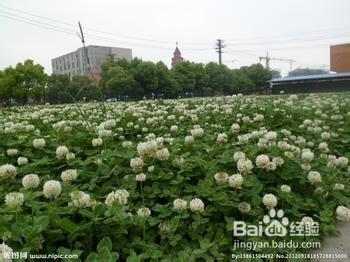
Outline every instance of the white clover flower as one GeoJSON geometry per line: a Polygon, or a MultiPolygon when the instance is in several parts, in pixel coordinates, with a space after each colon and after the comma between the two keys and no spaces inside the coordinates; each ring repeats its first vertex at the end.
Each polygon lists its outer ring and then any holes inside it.
{"type": "Polygon", "coordinates": [[[251,205],[249,203],[245,202],[241,202],[240,204],[239,202],[238,209],[239,211],[244,214],[247,213],[249,213],[251,209],[251,205]]]}
{"type": "Polygon", "coordinates": [[[180,157],[181,158],[175,158],[172,162],[173,165],[177,167],[181,167],[185,162],[184,158],[180,157]]]}
{"type": "Polygon", "coordinates": [[[280,188],[282,192],[288,193],[291,192],[291,187],[287,185],[282,185],[280,188]]]}
{"type": "Polygon", "coordinates": [[[308,175],[308,181],[313,185],[321,182],[322,181],[320,173],[316,171],[310,171],[308,175]]]}
{"type": "Polygon", "coordinates": [[[90,195],[82,191],[75,191],[70,194],[72,202],[68,204],[80,208],[84,208],[91,207],[91,200],[90,195]]]}
{"type": "Polygon", "coordinates": [[[228,180],[230,187],[236,188],[237,189],[241,189],[243,184],[243,178],[240,174],[237,174],[230,176],[228,180]]]}
{"type": "Polygon", "coordinates": [[[60,194],[62,190],[61,183],[58,181],[54,180],[50,180],[46,182],[45,183],[43,187],[43,193],[46,198],[57,198],[60,194]]]}
{"type": "Polygon", "coordinates": [[[263,154],[256,156],[256,163],[257,167],[261,168],[265,168],[269,166],[270,161],[268,156],[263,154]]]}
{"type": "Polygon", "coordinates": [[[336,218],[340,221],[350,221],[350,209],[346,208],[348,207],[342,206],[338,206],[336,210],[336,218]]]}
{"type": "Polygon", "coordinates": [[[137,170],[142,169],[142,168],[144,165],[143,159],[141,158],[134,158],[132,159],[131,159],[130,163],[130,167],[135,170],[137,170]]]}
{"type": "Polygon", "coordinates": [[[194,137],[199,137],[203,136],[204,132],[204,130],[202,128],[198,127],[191,130],[191,135],[194,137]]]}
{"type": "Polygon", "coordinates": [[[141,173],[135,176],[136,181],[141,182],[147,181],[146,180],[146,175],[143,173],[141,173]]]}
{"type": "Polygon", "coordinates": [[[170,127],[170,131],[173,132],[177,132],[179,129],[177,125],[173,125],[170,127]]]}
{"type": "Polygon", "coordinates": [[[329,151],[328,146],[328,144],[324,142],[323,142],[319,144],[319,147],[318,147],[321,152],[327,153],[329,151]]]}
{"type": "Polygon", "coordinates": [[[321,138],[324,140],[329,140],[331,136],[332,135],[328,132],[322,132],[321,134],[321,138]]]}
{"type": "Polygon", "coordinates": [[[148,167],[148,172],[154,172],[155,167],[153,165],[151,166],[148,167]]]}
{"type": "Polygon", "coordinates": [[[238,136],[238,143],[241,144],[247,144],[249,141],[249,136],[247,135],[242,135],[238,136]]]}
{"type": "Polygon", "coordinates": [[[179,198],[178,198],[174,200],[173,203],[173,208],[176,210],[183,210],[187,209],[187,201],[179,198]]]}
{"type": "Polygon", "coordinates": [[[75,154],[71,152],[67,152],[69,153],[66,155],[66,160],[71,160],[75,158],[75,154]]]}
{"type": "Polygon", "coordinates": [[[13,208],[18,207],[23,205],[24,199],[24,194],[22,193],[16,192],[13,192],[6,194],[5,199],[5,203],[11,208],[13,208]]]}
{"type": "Polygon", "coordinates": [[[185,142],[186,144],[190,144],[194,142],[194,137],[192,136],[186,136],[185,138],[185,142]]]}
{"type": "Polygon", "coordinates": [[[309,151],[310,150],[305,150],[304,152],[303,150],[301,157],[303,161],[307,162],[311,162],[313,160],[314,156],[313,152],[309,151]]]}
{"type": "Polygon", "coordinates": [[[16,167],[11,164],[7,164],[0,166],[0,178],[8,179],[9,178],[16,176],[16,167]]]}
{"type": "Polygon", "coordinates": [[[276,141],[277,137],[277,132],[273,132],[271,131],[265,134],[265,138],[269,141],[276,141]]]}
{"type": "Polygon", "coordinates": [[[246,159],[245,153],[244,153],[240,151],[236,152],[235,152],[233,156],[234,161],[237,162],[241,159],[246,159]]]}
{"type": "Polygon", "coordinates": [[[18,150],[16,149],[7,149],[7,155],[10,156],[14,156],[18,154],[18,150]]]}
{"type": "Polygon", "coordinates": [[[105,204],[110,207],[114,204],[112,203],[117,203],[122,205],[126,205],[128,202],[129,193],[128,191],[123,189],[118,189],[120,190],[113,191],[106,196],[105,204]]]}
{"type": "Polygon", "coordinates": [[[101,138],[96,138],[92,139],[92,145],[93,147],[97,147],[103,145],[103,139],[101,138]]]}
{"type": "Polygon", "coordinates": [[[25,175],[22,180],[22,184],[24,188],[29,189],[35,188],[39,186],[40,182],[40,181],[39,177],[35,174],[27,174],[29,175],[25,175]]]}
{"type": "Polygon", "coordinates": [[[218,142],[216,143],[225,144],[228,142],[228,138],[226,134],[224,133],[220,133],[222,134],[218,134],[217,139],[216,141],[218,142]]]}
{"type": "Polygon", "coordinates": [[[239,159],[237,163],[237,170],[238,170],[240,174],[246,175],[250,173],[253,168],[253,164],[251,160],[247,159],[246,160],[244,159],[239,159]]]}
{"type": "Polygon", "coordinates": [[[220,184],[220,183],[224,183],[228,180],[229,176],[227,173],[223,172],[219,172],[215,174],[214,177],[215,181],[220,184]]]}
{"type": "Polygon", "coordinates": [[[340,183],[336,183],[334,186],[334,189],[339,190],[344,190],[345,186],[345,185],[340,183]]]}
{"type": "Polygon", "coordinates": [[[301,168],[305,171],[310,171],[312,167],[311,166],[310,164],[306,162],[306,163],[301,164],[301,168]]]}
{"type": "Polygon", "coordinates": [[[70,169],[66,170],[61,173],[61,177],[62,181],[67,183],[71,182],[76,181],[76,180],[78,176],[78,174],[76,169],[70,169]]]}
{"type": "Polygon", "coordinates": [[[33,147],[37,149],[42,149],[44,148],[46,144],[45,139],[40,138],[38,139],[34,139],[32,145],[33,143],[33,147]]]}
{"type": "Polygon", "coordinates": [[[280,167],[281,166],[285,163],[284,162],[283,158],[279,157],[273,157],[272,161],[275,165],[280,167]]]}
{"type": "Polygon", "coordinates": [[[56,154],[57,158],[62,159],[66,158],[66,157],[69,152],[68,148],[65,146],[58,146],[56,149],[56,154]]]}
{"type": "Polygon", "coordinates": [[[240,129],[240,125],[236,123],[233,123],[231,127],[232,133],[238,133],[240,129]]]}
{"type": "Polygon", "coordinates": [[[11,256],[11,255],[13,252],[13,250],[7,245],[3,242],[4,243],[0,244],[0,261],[3,262],[10,262],[12,261],[11,256]],[[11,257],[8,257],[9,256],[11,257]]]}
{"type": "Polygon", "coordinates": [[[263,204],[269,209],[271,209],[275,207],[276,205],[277,207],[277,199],[275,195],[271,194],[265,194],[263,197],[263,204]]]}
{"type": "Polygon", "coordinates": [[[346,157],[340,157],[335,160],[335,165],[338,166],[343,167],[347,167],[348,165],[348,158],[346,157]]]}
{"type": "Polygon", "coordinates": [[[304,217],[303,217],[301,221],[305,228],[308,228],[306,229],[313,227],[311,226],[315,223],[314,220],[310,217],[306,216],[304,217]]]}
{"type": "Polygon", "coordinates": [[[28,159],[25,157],[19,157],[17,160],[17,162],[19,166],[26,165],[28,163],[28,159]]]}
{"type": "Polygon", "coordinates": [[[156,153],[156,157],[160,160],[163,161],[168,160],[168,159],[170,155],[170,154],[167,148],[165,148],[160,150],[159,149],[156,153]]]}
{"type": "Polygon", "coordinates": [[[146,207],[141,207],[143,208],[139,208],[137,212],[137,215],[141,217],[149,217],[151,215],[151,211],[150,209],[146,207]]]}
{"type": "Polygon", "coordinates": [[[152,156],[158,149],[158,144],[156,140],[152,140],[147,142],[141,143],[140,142],[137,146],[137,151],[140,156],[152,156]]]}
{"type": "Polygon", "coordinates": [[[132,141],[123,141],[122,146],[124,148],[131,148],[133,145],[132,141]]]}
{"type": "Polygon", "coordinates": [[[204,204],[202,200],[197,198],[193,199],[192,199],[190,203],[190,207],[191,211],[195,212],[200,213],[204,212],[204,204]]]}

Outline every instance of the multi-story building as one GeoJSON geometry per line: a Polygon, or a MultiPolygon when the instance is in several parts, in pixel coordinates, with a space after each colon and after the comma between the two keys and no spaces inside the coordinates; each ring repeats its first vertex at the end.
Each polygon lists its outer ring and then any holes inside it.
{"type": "Polygon", "coordinates": [[[346,72],[350,72],[350,43],[346,44],[342,44],[330,46],[330,70],[338,73],[346,72]]]}
{"type": "Polygon", "coordinates": [[[87,58],[83,47],[71,52],[53,59],[52,60],[52,68],[53,74],[67,74],[71,78],[78,75],[91,75],[91,72],[93,73],[94,80],[98,82],[100,80],[101,70],[101,66],[106,60],[111,59],[116,60],[121,59],[125,59],[130,61],[132,58],[132,49],[126,48],[110,47],[89,45],[86,48],[87,55],[91,66],[91,71],[89,67],[87,62],[87,58]]]}

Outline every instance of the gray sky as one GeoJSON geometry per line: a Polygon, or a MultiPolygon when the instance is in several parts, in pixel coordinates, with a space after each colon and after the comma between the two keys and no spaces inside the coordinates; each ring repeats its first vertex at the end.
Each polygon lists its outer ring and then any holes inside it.
{"type": "MultiPolygon", "coordinates": [[[[206,63],[218,60],[214,47],[216,38],[224,39],[226,45],[223,61],[230,69],[259,62],[259,56],[264,56],[268,50],[271,57],[296,59],[295,67],[312,67],[329,66],[329,45],[350,42],[350,0],[344,0],[224,0],[123,0],[49,0],[0,0],[0,34],[1,38],[0,59],[0,69],[17,63],[29,58],[44,66],[47,73],[51,73],[51,59],[81,47],[80,40],[74,32],[78,30],[77,21],[81,21],[85,31],[87,44],[112,46],[132,48],[134,56],[155,62],[161,60],[169,66],[177,40],[183,57],[187,60],[206,63]],[[55,31],[44,27],[52,28],[61,31],[55,31]],[[40,28],[32,24],[40,24],[40,28]],[[87,30],[90,28],[98,31],[87,30]]],[[[283,70],[284,75],[289,68],[289,62],[271,61],[271,68],[283,70]]]]}

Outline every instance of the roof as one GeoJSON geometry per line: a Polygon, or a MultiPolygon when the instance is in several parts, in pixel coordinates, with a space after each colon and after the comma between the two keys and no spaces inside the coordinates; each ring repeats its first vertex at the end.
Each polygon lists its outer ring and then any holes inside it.
{"type": "Polygon", "coordinates": [[[330,45],[330,48],[334,47],[343,46],[349,46],[350,44],[350,43],[342,43],[340,44],[330,45]]]}
{"type": "Polygon", "coordinates": [[[306,82],[319,81],[336,80],[340,79],[349,78],[350,80],[350,72],[347,72],[343,73],[333,73],[325,74],[313,75],[301,76],[287,77],[271,79],[269,82],[273,84],[283,83],[288,82],[306,82]]]}

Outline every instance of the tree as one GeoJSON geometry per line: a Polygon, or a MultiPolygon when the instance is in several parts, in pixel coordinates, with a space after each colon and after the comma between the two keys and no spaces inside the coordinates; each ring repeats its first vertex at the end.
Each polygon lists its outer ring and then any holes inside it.
{"type": "Polygon", "coordinates": [[[272,73],[270,70],[266,69],[259,63],[258,64],[254,64],[250,66],[246,67],[241,67],[241,69],[254,83],[255,87],[255,91],[257,91],[258,88],[261,88],[266,87],[267,83],[267,81],[271,79],[272,77],[272,73]]]}
{"type": "Polygon", "coordinates": [[[277,70],[271,70],[272,75],[272,79],[275,78],[281,78],[282,76],[281,77],[281,72],[277,70]]]}
{"type": "Polygon", "coordinates": [[[202,96],[206,95],[211,92],[207,89],[209,89],[209,76],[206,70],[204,65],[201,63],[197,63],[199,64],[193,64],[194,68],[195,80],[196,80],[194,90],[194,94],[197,96],[202,96]]]}
{"type": "Polygon", "coordinates": [[[194,91],[196,86],[196,76],[194,63],[188,62],[190,61],[186,61],[178,64],[172,69],[173,71],[173,75],[174,79],[177,83],[180,94],[182,93],[188,96],[188,95],[193,96],[194,91]]]}
{"type": "Polygon", "coordinates": [[[47,88],[45,94],[47,100],[51,103],[67,103],[72,101],[72,98],[71,98],[69,93],[70,79],[67,75],[54,75],[50,76],[47,84],[47,88]]]}
{"type": "Polygon", "coordinates": [[[156,65],[156,69],[158,82],[158,86],[156,92],[158,96],[161,95],[166,95],[165,92],[167,89],[172,87],[173,86],[173,82],[171,78],[171,75],[168,68],[167,67],[163,62],[158,62],[156,65]]]}
{"type": "Polygon", "coordinates": [[[151,62],[144,62],[137,65],[134,74],[134,78],[138,83],[144,90],[145,95],[150,95],[155,93],[158,87],[157,68],[155,64],[151,62]]]}
{"type": "Polygon", "coordinates": [[[330,72],[328,70],[320,69],[301,68],[298,68],[291,71],[288,74],[289,77],[298,76],[316,75],[321,74],[326,74],[330,72]]]}
{"type": "Polygon", "coordinates": [[[236,69],[232,71],[233,91],[235,93],[249,94],[254,93],[255,89],[255,84],[247,75],[243,70],[239,69],[236,69]]]}
{"type": "Polygon", "coordinates": [[[117,65],[108,69],[109,70],[105,73],[111,77],[105,82],[104,90],[107,97],[119,98],[120,99],[132,93],[129,91],[135,88],[136,84],[130,73],[122,67],[117,65]]]}
{"type": "Polygon", "coordinates": [[[11,67],[6,68],[1,75],[1,81],[0,79],[1,90],[0,92],[3,99],[7,100],[14,99],[20,103],[25,104],[28,100],[30,98],[37,102],[41,100],[43,96],[45,87],[47,80],[47,76],[44,72],[44,68],[40,65],[35,63],[31,60],[27,60],[23,63],[18,63],[15,68],[11,67]]]}
{"type": "Polygon", "coordinates": [[[74,76],[72,79],[68,89],[69,93],[74,97],[74,100],[96,100],[101,99],[99,91],[94,81],[88,76],[74,76]]]}
{"type": "Polygon", "coordinates": [[[222,95],[231,94],[233,93],[233,89],[231,71],[227,66],[218,64],[213,62],[211,62],[207,64],[205,68],[209,78],[209,86],[213,91],[216,94],[222,95]]]}

